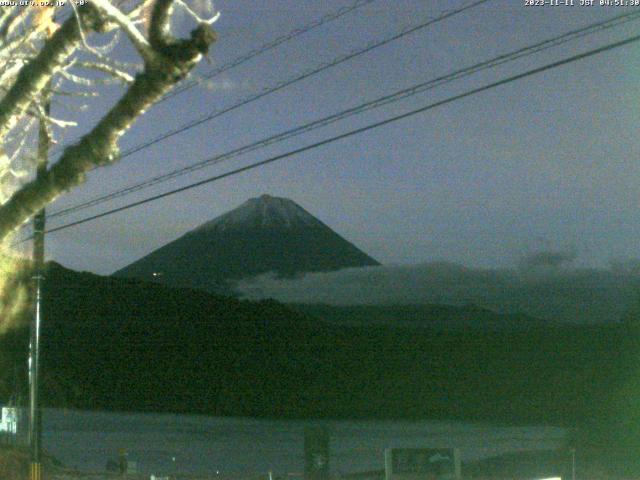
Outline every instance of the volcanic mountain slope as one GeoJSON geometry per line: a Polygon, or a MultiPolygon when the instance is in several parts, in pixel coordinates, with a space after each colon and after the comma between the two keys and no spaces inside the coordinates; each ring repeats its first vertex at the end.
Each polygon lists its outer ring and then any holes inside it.
{"type": "Polygon", "coordinates": [[[360,250],[290,199],[264,195],[249,200],[239,207],[208,222],[115,273],[117,277],[135,278],[163,283],[171,286],[197,288],[215,292],[224,291],[227,282],[271,272],[287,277],[306,272],[331,271],[352,267],[380,265],[377,261],[360,250]]]}

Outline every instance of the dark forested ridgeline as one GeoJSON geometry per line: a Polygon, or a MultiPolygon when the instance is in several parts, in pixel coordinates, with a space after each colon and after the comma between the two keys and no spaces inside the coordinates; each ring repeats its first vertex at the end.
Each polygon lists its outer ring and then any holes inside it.
{"type": "MultiPolygon", "coordinates": [[[[504,317],[486,310],[479,311],[477,328],[470,328],[466,307],[429,307],[438,314],[436,323],[424,308],[425,324],[416,326],[415,311],[411,325],[392,326],[381,323],[344,325],[323,320],[274,301],[249,302],[187,289],[172,289],[162,285],[75,272],[50,263],[47,274],[42,335],[43,396],[47,405],[90,409],[186,412],[238,416],[366,418],[409,418],[486,420],[504,423],[547,423],[571,426],[595,418],[615,420],[625,411],[633,409],[633,396],[640,377],[640,345],[637,328],[631,322],[599,326],[564,326],[522,317],[520,325],[514,326],[519,316],[504,317]],[[455,322],[461,318],[466,320],[456,327],[455,322]]],[[[25,365],[28,332],[25,328],[0,338],[4,365],[25,365]]],[[[12,368],[3,370],[2,395],[9,396],[15,379],[12,368]]]]}

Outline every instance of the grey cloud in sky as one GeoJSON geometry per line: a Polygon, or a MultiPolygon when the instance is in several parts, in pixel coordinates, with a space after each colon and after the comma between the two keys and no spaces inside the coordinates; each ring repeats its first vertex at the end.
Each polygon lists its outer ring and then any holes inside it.
{"type": "Polygon", "coordinates": [[[577,256],[575,252],[569,251],[542,251],[531,253],[523,257],[520,262],[520,266],[525,269],[545,267],[550,267],[554,268],[564,266],[570,264],[575,260],[577,256]]]}
{"type": "MultiPolygon", "coordinates": [[[[455,264],[439,262],[408,266],[385,266],[350,269],[325,273],[312,273],[296,279],[279,279],[267,274],[241,283],[236,287],[242,296],[249,299],[272,298],[291,303],[322,303],[338,305],[371,304],[414,304],[437,303],[455,305],[473,304],[500,312],[509,313],[519,312],[546,319],[570,322],[583,322],[618,321],[627,313],[630,307],[640,296],[640,273],[590,269],[522,270],[466,268],[455,264]]],[[[550,255],[552,264],[558,264],[556,257],[550,255]]]]}
{"type": "Polygon", "coordinates": [[[221,78],[223,79],[209,80],[203,82],[203,86],[210,92],[219,91],[229,91],[245,87],[244,82],[239,83],[231,78],[221,78]]]}

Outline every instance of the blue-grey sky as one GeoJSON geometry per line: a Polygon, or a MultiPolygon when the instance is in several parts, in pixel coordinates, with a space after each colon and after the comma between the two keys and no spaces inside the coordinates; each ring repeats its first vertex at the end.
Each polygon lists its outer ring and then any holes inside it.
{"type": "MultiPolygon", "coordinates": [[[[611,259],[639,258],[640,138],[637,133],[640,122],[640,44],[635,44],[488,91],[372,131],[169,198],[49,235],[48,256],[69,267],[106,274],[122,267],[252,197],[266,193],[291,198],[349,240],[383,263],[411,264],[432,261],[449,261],[472,267],[509,267],[525,254],[537,250],[574,251],[577,265],[605,268],[611,259]]],[[[408,36],[126,158],[116,165],[91,172],[85,185],[59,199],[50,210],[73,204],[237,147],[454,70],[639,7],[572,6],[526,7],[523,0],[495,0],[408,36]]],[[[260,90],[468,1],[379,0],[215,78],[211,86],[192,89],[152,108],[122,141],[123,150],[210,111],[224,108],[260,90]]],[[[229,170],[412,109],[480,85],[638,33],[638,21],[491,70],[198,172],[108,204],[113,207],[229,170]]],[[[319,17],[350,4],[349,0],[264,0],[220,0],[214,6],[222,15],[216,26],[220,38],[198,70],[204,73],[319,17]]],[[[106,209],[107,204],[50,222],[50,227],[106,209]]],[[[82,125],[89,125],[105,101],[101,99],[82,125]]]]}

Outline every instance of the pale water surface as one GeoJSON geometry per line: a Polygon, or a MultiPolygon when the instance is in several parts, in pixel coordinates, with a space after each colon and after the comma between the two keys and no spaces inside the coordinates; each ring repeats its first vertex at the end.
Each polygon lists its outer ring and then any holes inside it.
{"type": "Polygon", "coordinates": [[[126,449],[131,460],[137,461],[140,472],[151,474],[191,473],[195,474],[266,473],[283,474],[301,472],[303,468],[303,441],[305,427],[320,425],[328,428],[331,436],[331,469],[334,474],[383,468],[383,450],[388,447],[459,447],[463,462],[504,453],[523,450],[554,449],[562,447],[567,433],[559,427],[508,427],[477,423],[424,421],[420,422],[385,421],[300,421],[229,418],[188,415],[90,412],[47,409],[43,415],[43,447],[68,466],[88,471],[103,471],[108,459],[117,457],[119,449],[126,449]]]}

